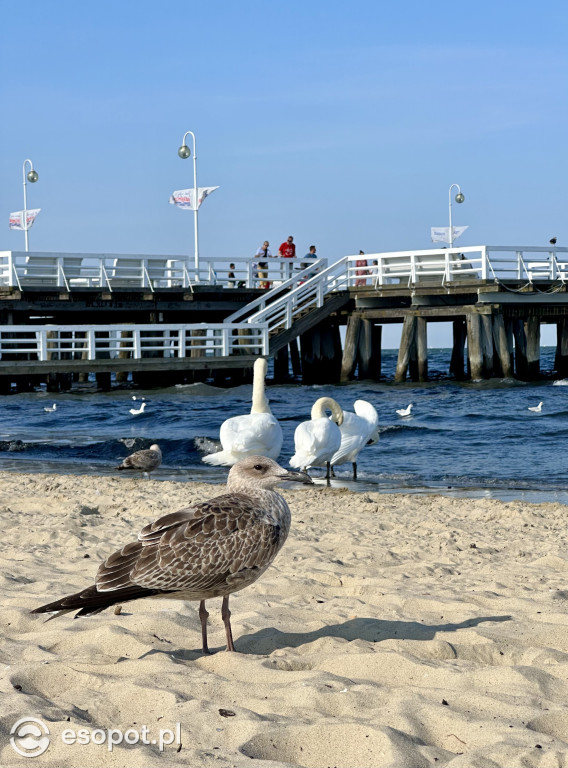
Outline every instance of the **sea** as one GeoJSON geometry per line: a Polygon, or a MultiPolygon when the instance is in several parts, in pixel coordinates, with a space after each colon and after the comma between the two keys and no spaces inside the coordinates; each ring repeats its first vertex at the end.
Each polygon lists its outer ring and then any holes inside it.
{"type": "MultiPolygon", "coordinates": [[[[270,367],[266,387],[272,410],[282,425],[284,440],[279,462],[286,467],[294,451],[294,430],[301,421],[308,420],[313,402],[324,395],[335,398],[345,410],[352,410],[355,399],[366,399],[377,408],[380,420],[380,440],[359,454],[357,482],[352,479],[350,464],[338,467],[331,487],[346,487],[357,492],[434,493],[462,497],[568,503],[568,462],[563,453],[568,434],[568,379],[558,380],[554,375],[554,347],[541,348],[542,380],[526,383],[509,379],[457,382],[448,378],[450,349],[429,349],[429,383],[392,384],[398,351],[383,350],[383,382],[359,381],[338,385],[305,386],[299,383],[270,384],[270,367]],[[395,410],[414,404],[410,418],[400,418],[395,410]],[[540,414],[528,410],[543,401],[540,414]]],[[[202,464],[202,456],[219,447],[219,427],[226,418],[250,412],[251,385],[222,389],[202,383],[147,390],[132,389],[131,385],[117,385],[109,392],[98,392],[94,380],[56,396],[41,389],[28,393],[16,393],[0,397],[0,471],[85,474],[107,476],[116,474],[116,464],[128,454],[157,442],[163,451],[163,464],[152,476],[158,480],[225,482],[228,469],[202,464]],[[129,409],[138,407],[143,397],[147,407],[142,415],[132,416],[129,409]],[[44,411],[55,403],[56,411],[44,411]]],[[[323,468],[311,470],[316,483],[325,484],[323,468]]]]}

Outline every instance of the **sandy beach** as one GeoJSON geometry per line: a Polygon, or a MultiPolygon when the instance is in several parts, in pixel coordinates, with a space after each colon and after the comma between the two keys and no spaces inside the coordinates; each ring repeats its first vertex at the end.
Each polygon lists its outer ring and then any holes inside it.
{"type": "Polygon", "coordinates": [[[565,505],[353,492],[318,485],[282,491],[292,510],[292,531],[276,562],[257,583],[230,598],[237,654],[227,654],[219,600],[208,601],[211,656],[202,657],[198,604],[164,600],[145,600],[125,605],[120,616],[110,611],[74,622],[69,615],[48,623],[28,610],[92,584],[99,561],[134,538],[142,526],[163,514],[221,493],[223,486],[98,477],[0,473],[2,621],[1,668],[0,764],[7,766],[27,764],[9,745],[11,727],[20,718],[37,717],[49,727],[51,744],[33,763],[46,768],[188,766],[302,766],[306,768],[419,768],[432,765],[465,768],[568,766],[568,548],[565,505]],[[148,727],[150,744],[74,744],[62,743],[65,729],[138,729],[148,727]],[[174,729],[180,723],[181,744],[151,744],[159,729],[174,729]]]}

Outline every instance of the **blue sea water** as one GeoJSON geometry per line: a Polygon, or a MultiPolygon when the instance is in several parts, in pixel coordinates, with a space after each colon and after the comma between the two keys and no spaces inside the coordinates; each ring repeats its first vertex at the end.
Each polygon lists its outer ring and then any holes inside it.
{"type": "MultiPolygon", "coordinates": [[[[308,419],[313,402],[320,396],[332,396],[348,411],[360,397],[374,403],[380,418],[380,441],[364,449],[359,458],[359,480],[353,483],[349,464],[337,468],[337,477],[331,484],[359,491],[410,492],[439,492],[457,496],[568,502],[568,464],[563,451],[568,433],[568,385],[568,381],[555,381],[552,375],[554,348],[542,348],[541,365],[546,378],[534,383],[495,379],[479,382],[456,382],[446,379],[451,350],[429,350],[430,383],[392,385],[397,351],[383,352],[384,383],[365,381],[333,386],[269,385],[267,391],[273,412],[283,426],[284,442],[279,462],[286,466],[293,451],[293,431],[300,421],[308,419]],[[401,419],[395,412],[413,402],[412,417],[401,419]],[[544,404],[540,415],[527,410],[542,400],[544,404]]],[[[204,465],[200,458],[217,444],[221,422],[231,416],[250,412],[251,386],[221,390],[204,383],[143,391],[122,388],[103,393],[88,385],[64,394],[52,395],[43,391],[9,395],[0,399],[0,470],[112,475],[117,461],[135,450],[159,442],[164,458],[162,466],[154,475],[155,479],[198,480],[223,483],[228,470],[204,465]],[[144,414],[131,417],[132,394],[148,403],[144,414]],[[58,410],[47,414],[43,408],[55,402],[58,410]]],[[[312,472],[323,479],[323,469],[312,472]]]]}

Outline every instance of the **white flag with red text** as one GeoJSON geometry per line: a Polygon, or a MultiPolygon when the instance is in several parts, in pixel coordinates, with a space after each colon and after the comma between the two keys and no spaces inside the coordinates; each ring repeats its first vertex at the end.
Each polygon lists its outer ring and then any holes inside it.
{"type": "Polygon", "coordinates": [[[193,188],[174,191],[169,200],[170,204],[173,204],[183,209],[190,210],[196,210],[200,207],[208,195],[220,187],[214,186],[212,187],[199,187],[197,191],[197,207],[195,204],[193,188]]]}
{"type": "MultiPolygon", "coordinates": [[[[431,238],[432,242],[443,242],[450,243],[449,231],[449,227],[431,227],[431,238]]],[[[462,235],[464,231],[468,228],[468,225],[464,226],[452,226],[453,234],[453,240],[455,240],[462,235]]]]}
{"type": "Polygon", "coordinates": [[[22,210],[10,213],[9,220],[9,228],[15,230],[29,230],[41,209],[31,209],[26,212],[22,210]],[[26,214],[25,221],[24,218],[24,214],[26,214]]]}

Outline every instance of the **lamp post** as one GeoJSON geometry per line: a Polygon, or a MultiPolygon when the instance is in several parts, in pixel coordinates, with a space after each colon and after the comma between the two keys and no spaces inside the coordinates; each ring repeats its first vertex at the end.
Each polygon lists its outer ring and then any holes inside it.
{"type": "Polygon", "coordinates": [[[453,246],[453,240],[452,215],[452,199],[451,195],[453,187],[457,188],[458,192],[455,197],[455,202],[459,204],[463,203],[465,199],[460,187],[459,184],[452,184],[449,189],[449,245],[451,249],[453,246]]]}
{"type": "Polygon", "coordinates": [[[24,203],[24,220],[25,246],[25,251],[28,252],[29,250],[28,227],[27,222],[27,181],[34,184],[38,179],[38,173],[34,170],[32,161],[30,159],[26,159],[23,164],[23,181],[24,203]],[[30,169],[26,175],[26,164],[29,164],[30,169]]]}
{"type": "Polygon", "coordinates": [[[181,159],[185,159],[189,158],[191,154],[191,150],[186,144],[187,135],[191,135],[193,142],[193,165],[194,193],[193,197],[194,215],[194,263],[196,274],[196,279],[199,280],[199,256],[198,233],[198,190],[197,181],[196,158],[196,140],[195,135],[192,131],[188,131],[183,135],[182,145],[178,150],[178,154],[181,159]]]}

